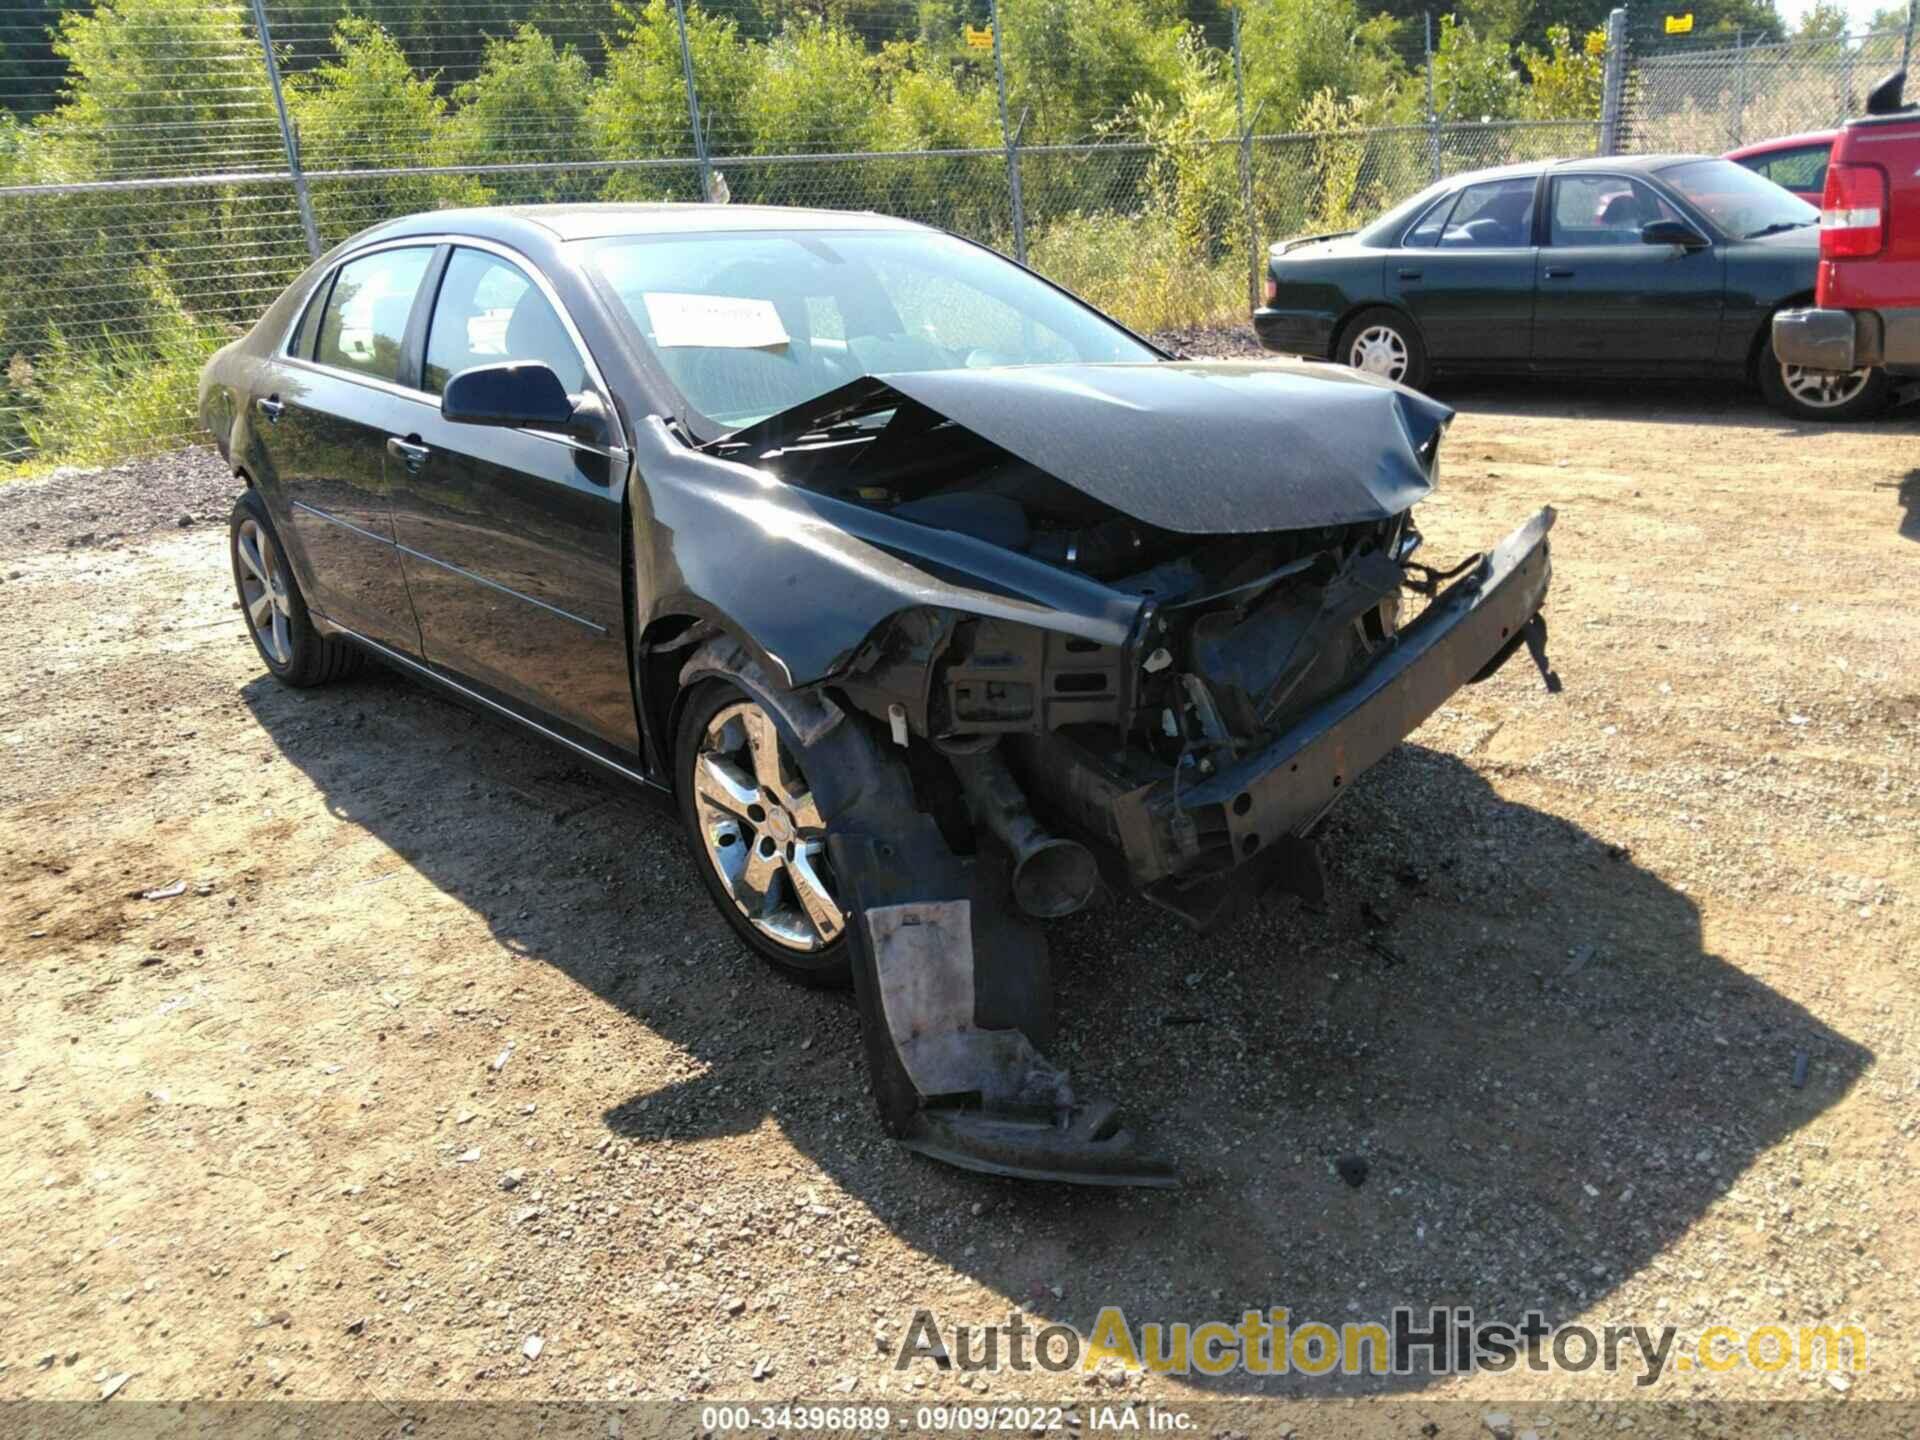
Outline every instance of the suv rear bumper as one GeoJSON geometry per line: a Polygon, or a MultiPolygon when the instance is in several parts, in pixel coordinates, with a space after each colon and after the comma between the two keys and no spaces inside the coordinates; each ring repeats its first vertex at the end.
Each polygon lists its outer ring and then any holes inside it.
{"type": "Polygon", "coordinates": [[[1920,369],[1920,308],[1877,310],[1850,310],[1831,308],[1809,308],[1779,312],[1773,319],[1772,337],[1775,354],[1784,363],[1818,370],[1847,371],[1867,366],[1883,366],[1893,369],[1920,369]]]}

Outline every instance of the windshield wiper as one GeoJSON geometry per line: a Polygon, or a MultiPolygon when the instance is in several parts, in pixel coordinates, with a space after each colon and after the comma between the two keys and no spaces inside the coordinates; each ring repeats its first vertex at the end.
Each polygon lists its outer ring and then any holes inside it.
{"type": "Polygon", "coordinates": [[[1817,223],[1811,220],[1788,222],[1776,222],[1743,236],[1743,239],[1755,239],[1806,227],[1817,223]]]}

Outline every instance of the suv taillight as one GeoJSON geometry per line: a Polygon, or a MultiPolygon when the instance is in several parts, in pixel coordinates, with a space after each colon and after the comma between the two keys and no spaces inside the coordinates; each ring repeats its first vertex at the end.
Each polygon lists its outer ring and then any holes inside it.
{"type": "Polygon", "coordinates": [[[1834,164],[1829,168],[1824,191],[1820,224],[1820,256],[1825,260],[1874,256],[1883,248],[1886,233],[1887,183],[1885,172],[1876,165],[1834,164]]]}

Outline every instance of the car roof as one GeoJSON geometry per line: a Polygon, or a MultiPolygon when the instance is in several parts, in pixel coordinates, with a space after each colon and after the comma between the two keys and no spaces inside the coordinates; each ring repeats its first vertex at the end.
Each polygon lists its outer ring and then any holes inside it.
{"type": "Polygon", "coordinates": [[[1726,151],[1724,158],[1737,159],[1772,153],[1781,150],[1832,144],[1840,134],[1839,130],[1823,129],[1767,139],[1726,151]]]}
{"type": "Polygon", "coordinates": [[[1559,173],[1654,173],[1680,163],[1718,158],[1709,155],[1685,153],[1646,154],[1562,158],[1554,160],[1522,162],[1457,174],[1448,178],[1454,189],[1461,185],[1505,178],[1522,178],[1538,176],[1544,171],[1559,173]]]}
{"type": "Polygon", "coordinates": [[[772,206],[689,203],[597,203],[475,207],[427,211],[388,222],[356,239],[404,237],[415,234],[461,233],[511,244],[517,240],[562,242],[618,236],[729,231],[819,230],[924,230],[929,227],[875,213],[772,206]]]}

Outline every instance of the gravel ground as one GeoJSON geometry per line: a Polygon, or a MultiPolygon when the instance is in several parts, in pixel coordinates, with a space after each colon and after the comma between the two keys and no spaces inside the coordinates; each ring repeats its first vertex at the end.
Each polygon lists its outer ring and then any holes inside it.
{"type": "MultiPolygon", "coordinates": [[[[1203,943],[1139,901],[1121,900],[1052,928],[1066,1062],[1084,1091],[1118,1097],[1189,1177],[1179,1193],[1080,1191],[967,1176],[901,1152],[878,1134],[846,1000],[780,983],[744,956],[707,903],[670,816],[503,726],[384,673],[296,693],[266,681],[234,613],[221,526],[232,492],[203,453],[0,489],[7,572],[0,681],[0,909],[1,1397],[90,1398],[123,1373],[122,1398],[1087,1398],[1087,1377],[894,1371],[885,1353],[919,1306],[974,1324],[1022,1312],[1087,1328],[1104,1303],[1146,1320],[1235,1318],[1249,1304],[1337,1322],[1412,1303],[1681,1326],[1854,1320],[1875,1348],[1845,1391],[1796,1372],[1669,1375],[1661,1398],[1874,1401],[1914,1395],[1920,1226],[1916,859],[1920,852],[1920,638],[1913,626],[1915,421],[1831,431],[1782,423],[1747,397],[1485,386],[1440,392],[1462,410],[1422,526],[1436,559],[1478,549],[1544,501],[1558,505],[1553,653],[1567,690],[1548,697],[1524,660],[1459,697],[1354,789],[1327,826],[1334,899],[1323,913],[1283,900],[1203,943]]],[[[1329,1394],[1484,1407],[1580,1400],[1633,1424],[1631,1372],[1363,1380],[1133,1378],[1112,1387],[1125,1398],[1329,1394]]]]}
{"type": "Polygon", "coordinates": [[[103,548],[123,544],[163,528],[225,527],[235,494],[233,474],[211,447],[193,447],[178,452],[126,461],[111,467],[86,469],[65,466],[43,477],[0,484],[0,561],[58,549],[103,548]]]}

